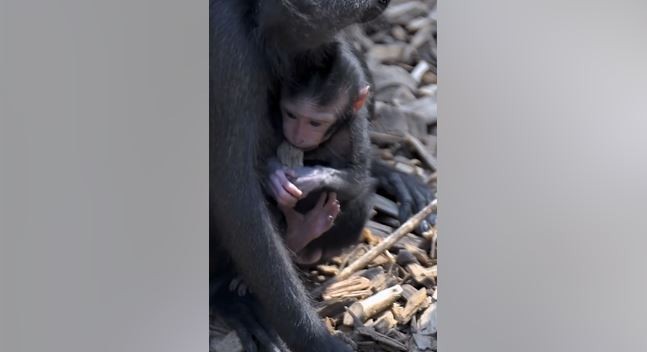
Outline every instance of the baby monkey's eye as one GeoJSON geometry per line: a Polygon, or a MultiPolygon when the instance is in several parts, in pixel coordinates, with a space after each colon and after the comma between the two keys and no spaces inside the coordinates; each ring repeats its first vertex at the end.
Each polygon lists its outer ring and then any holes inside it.
{"type": "Polygon", "coordinates": [[[310,121],[310,125],[314,127],[318,127],[322,125],[322,123],[317,121],[310,121]]]}
{"type": "Polygon", "coordinates": [[[289,111],[286,111],[286,114],[288,118],[292,119],[296,119],[296,116],[289,111]]]}

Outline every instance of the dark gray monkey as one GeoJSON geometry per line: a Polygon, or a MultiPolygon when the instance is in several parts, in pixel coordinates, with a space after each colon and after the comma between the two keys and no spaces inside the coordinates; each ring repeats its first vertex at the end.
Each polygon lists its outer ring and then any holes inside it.
{"type": "Polygon", "coordinates": [[[311,1],[303,0],[210,0],[210,240],[210,293],[212,304],[232,297],[215,296],[222,279],[219,273],[236,271],[255,293],[255,304],[244,305],[244,302],[233,302],[249,309],[248,320],[239,320],[235,326],[248,351],[255,351],[254,338],[267,350],[278,350],[284,347],[276,338],[277,334],[292,351],[332,352],[351,351],[349,347],[329,334],[311,306],[280,237],[276,231],[261,189],[258,167],[264,162],[264,151],[277,150],[276,137],[269,123],[271,101],[275,100],[282,81],[300,56],[305,60],[316,60],[321,46],[332,41],[339,30],[351,24],[372,19],[381,13],[388,4],[388,0],[311,1]]]}
{"type": "Polygon", "coordinates": [[[322,48],[322,60],[302,64],[295,68],[282,86],[280,104],[280,115],[281,133],[285,139],[282,147],[287,144],[302,155],[302,167],[288,167],[272,159],[269,164],[270,181],[267,188],[282,210],[287,223],[286,244],[296,253],[295,260],[301,264],[312,264],[334,256],[345,247],[356,242],[366,221],[371,208],[374,183],[370,176],[370,143],[368,135],[368,108],[364,105],[369,98],[370,84],[359,55],[340,35],[339,40],[322,48]]]}

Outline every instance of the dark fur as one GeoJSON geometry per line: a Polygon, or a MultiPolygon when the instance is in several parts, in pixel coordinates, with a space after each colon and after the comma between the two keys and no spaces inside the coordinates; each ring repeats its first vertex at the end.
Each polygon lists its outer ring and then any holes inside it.
{"type": "Polygon", "coordinates": [[[210,280],[216,281],[219,273],[234,270],[240,274],[256,296],[261,308],[260,313],[293,351],[350,351],[348,347],[329,335],[309,303],[304,290],[291,264],[286,250],[276,232],[262,193],[257,170],[258,163],[262,161],[261,150],[275,150],[273,129],[266,125],[270,101],[296,55],[308,51],[311,57],[317,58],[317,47],[331,41],[338,30],[345,26],[379,13],[386,5],[384,1],[363,0],[347,1],[292,1],[210,0],[210,208],[210,280]]]}
{"type": "Polygon", "coordinates": [[[312,209],[322,192],[335,192],[341,204],[341,212],[336,219],[333,227],[306,247],[306,251],[320,247],[323,251],[322,259],[327,259],[339,252],[343,248],[357,242],[372,207],[372,196],[374,192],[374,183],[370,176],[371,151],[368,127],[369,104],[354,112],[352,104],[359,96],[359,91],[372,80],[360,54],[352,48],[347,41],[340,36],[336,43],[329,46],[327,59],[316,65],[302,65],[298,67],[283,93],[289,99],[305,95],[316,100],[319,105],[326,106],[337,99],[341,93],[348,97],[347,105],[340,111],[337,120],[326,134],[330,137],[317,148],[304,154],[304,165],[314,167],[321,173],[322,181],[320,188],[298,203],[296,209],[303,213],[312,209]]]}
{"type": "MultiPolygon", "coordinates": [[[[401,224],[434,200],[435,196],[429,186],[425,185],[419,177],[401,172],[397,170],[393,167],[384,163],[380,160],[373,160],[371,167],[371,173],[378,181],[379,188],[394,197],[399,204],[399,211],[398,218],[401,224]]],[[[430,229],[430,227],[436,224],[436,214],[431,214],[424,220],[423,220],[415,231],[420,234],[430,229]]]]}

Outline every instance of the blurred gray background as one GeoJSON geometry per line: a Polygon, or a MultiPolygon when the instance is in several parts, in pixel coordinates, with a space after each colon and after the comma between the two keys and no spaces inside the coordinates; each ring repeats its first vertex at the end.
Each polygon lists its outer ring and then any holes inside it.
{"type": "MultiPolygon", "coordinates": [[[[164,1],[5,1],[0,4],[0,265],[0,351],[204,351],[208,349],[207,246],[208,4],[164,1]]],[[[636,1],[444,1],[438,6],[438,113],[441,118],[438,135],[440,264],[439,351],[645,351],[647,338],[643,330],[645,312],[645,208],[647,157],[644,93],[647,79],[646,4],[636,1]]]]}

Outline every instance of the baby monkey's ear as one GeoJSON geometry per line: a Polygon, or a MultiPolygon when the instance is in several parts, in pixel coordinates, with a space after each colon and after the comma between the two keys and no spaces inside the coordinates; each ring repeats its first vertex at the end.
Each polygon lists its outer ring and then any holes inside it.
{"type": "Polygon", "coordinates": [[[366,85],[359,90],[359,93],[357,98],[353,103],[353,112],[355,113],[361,109],[364,105],[368,97],[370,89],[370,85],[366,85]]]}

